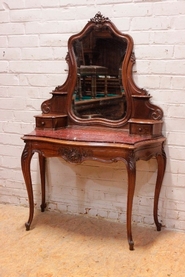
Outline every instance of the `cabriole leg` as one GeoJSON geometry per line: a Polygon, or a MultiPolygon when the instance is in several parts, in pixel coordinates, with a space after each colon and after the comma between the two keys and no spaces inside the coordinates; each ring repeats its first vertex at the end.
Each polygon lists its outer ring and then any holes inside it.
{"type": "Polygon", "coordinates": [[[135,189],[136,173],[136,163],[134,159],[133,159],[129,161],[127,165],[128,179],[128,187],[127,204],[127,236],[130,250],[134,250],[134,242],[132,238],[132,229],[131,225],[132,217],[132,209],[134,193],[135,189]]]}
{"type": "Polygon", "coordinates": [[[154,221],[156,225],[157,229],[158,232],[159,230],[160,232],[162,224],[158,221],[158,207],[159,197],[161,189],[163,179],[165,171],[166,165],[166,155],[163,149],[161,154],[156,156],[157,161],[158,165],[158,169],[157,176],[156,184],[154,198],[154,208],[153,212],[154,216],[154,221]]]}
{"type": "Polygon", "coordinates": [[[28,195],[29,205],[29,217],[27,223],[25,223],[26,230],[29,230],[33,219],[34,209],[33,191],[32,184],[30,167],[31,161],[33,154],[31,148],[28,147],[30,146],[26,144],[22,154],[21,161],[22,170],[26,186],[28,195]]]}

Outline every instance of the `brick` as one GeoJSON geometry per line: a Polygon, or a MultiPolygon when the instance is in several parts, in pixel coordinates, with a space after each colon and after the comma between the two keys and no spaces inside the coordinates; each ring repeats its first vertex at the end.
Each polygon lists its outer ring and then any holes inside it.
{"type": "Polygon", "coordinates": [[[174,50],[174,46],[170,45],[165,45],[167,46],[161,45],[151,45],[150,47],[147,45],[140,45],[135,48],[136,49],[137,59],[151,59],[149,60],[157,59],[161,60],[162,59],[170,59],[173,55],[174,50]]]}
{"type": "Polygon", "coordinates": [[[5,195],[0,195],[0,202],[3,203],[8,204],[12,204],[19,205],[20,203],[18,198],[14,196],[10,195],[11,196],[5,195]]]}
{"type": "Polygon", "coordinates": [[[51,35],[41,35],[40,38],[40,45],[43,46],[48,46],[52,47],[51,46],[57,47],[61,46],[59,47],[66,47],[69,36],[67,34],[66,36],[62,35],[62,36],[58,34],[55,34],[51,35]]]}
{"type": "Polygon", "coordinates": [[[9,16],[9,12],[7,11],[0,11],[1,24],[2,23],[9,22],[10,21],[9,16]]]}
{"type": "MultiPolygon", "coordinates": [[[[74,20],[76,15],[76,8],[74,7],[68,7],[67,9],[63,10],[64,9],[54,8],[49,8],[43,9],[42,16],[42,20],[45,21],[61,21],[61,17],[63,21],[64,20],[68,20],[66,21],[73,20],[74,20]]],[[[86,10],[87,12],[87,9],[86,10]]]]}
{"type": "MultiPolygon", "coordinates": [[[[24,29],[24,24],[22,23],[1,23],[0,26],[0,33],[4,35],[19,35],[19,34],[23,35],[25,33],[24,29]]],[[[2,48],[2,45],[1,46],[2,48]]]]}
{"type": "Polygon", "coordinates": [[[30,72],[41,73],[61,73],[62,71],[62,67],[63,63],[59,61],[42,61],[42,63],[38,61],[30,61],[29,63],[29,67],[28,68],[28,63],[29,62],[25,61],[16,62],[13,61],[9,64],[11,72],[23,73],[32,73],[30,72]]]}
{"type": "Polygon", "coordinates": [[[134,17],[131,22],[131,30],[151,30],[149,29],[156,30],[165,30],[169,29],[170,25],[170,21],[169,17],[165,16],[167,17],[162,16],[160,17],[153,17],[147,16],[149,17],[134,17]]]}
{"type": "Polygon", "coordinates": [[[26,22],[25,24],[25,28],[26,34],[50,34],[59,33],[59,29],[60,23],[56,21],[51,21],[53,22],[26,22]]]}
{"type": "MultiPolygon", "coordinates": [[[[59,0],[60,6],[63,7],[68,6],[72,6],[73,5],[70,0],[59,0]]],[[[74,6],[79,5],[86,5],[89,3],[85,0],[80,0],[74,4],[76,5],[74,6]]],[[[50,1],[47,0],[46,2],[46,3],[50,1]]],[[[42,1],[45,2],[44,0],[42,1]]]]}
{"type": "Polygon", "coordinates": [[[183,90],[185,89],[185,85],[184,78],[183,76],[172,76],[172,89],[178,89],[183,90]]]}
{"type": "Polygon", "coordinates": [[[34,8],[32,9],[37,8],[41,8],[42,6],[42,0],[25,0],[25,8],[29,8],[27,9],[34,8]]]}
{"type": "Polygon", "coordinates": [[[2,109],[9,110],[7,109],[12,110],[17,110],[15,109],[20,110],[25,109],[26,107],[25,103],[26,103],[25,99],[17,98],[1,98],[0,104],[0,108],[2,109]]]}
{"type": "Polygon", "coordinates": [[[18,9],[24,9],[25,5],[24,4],[24,0],[20,0],[17,2],[16,2],[13,0],[5,0],[7,1],[3,3],[4,10],[5,9],[9,10],[18,9]]]}
{"type": "Polygon", "coordinates": [[[23,48],[22,51],[22,59],[25,60],[52,60],[53,58],[53,53],[52,48],[48,47],[37,47],[33,48],[23,48]]]}
{"type": "MultiPolygon", "coordinates": [[[[171,164],[170,171],[170,175],[171,173],[174,177],[174,174],[179,174],[184,173],[184,162],[183,160],[179,160],[177,155],[176,159],[170,159],[170,166],[171,164]]],[[[175,184],[175,183],[176,182],[172,183],[175,184]]]]}
{"type": "Polygon", "coordinates": [[[8,45],[8,41],[6,36],[0,36],[0,47],[7,47],[8,45]]]}
{"type": "Polygon", "coordinates": [[[154,32],[152,36],[153,42],[153,43],[158,44],[163,44],[172,45],[183,44],[185,41],[185,36],[184,38],[185,32],[184,30],[173,30],[169,29],[168,32],[161,31],[155,32],[154,32]]]}
{"type": "Polygon", "coordinates": [[[27,21],[31,22],[41,20],[41,17],[42,13],[40,9],[25,9],[21,10],[14,10],[10,11],[10,16],[11,22],[29,22],[27,21]]]}
{"type": "Polygon", "coordinates": [[[7,134],[3,133],[2,135],[1,133],[0,142],[1,144],[6,145],[11,145],[13,140],[13,143],[14,141],[13,145],[19,145],[17,146],[21,145],[22,141],[21,143],[20,136],[20,134],[7,134]]]}
{"type": "Polygon", "coordinates": [[[23,47],[21,48],[28,47],[33,47],[38,46],[39,42],[39,39],[37,35],[31,35],[23,36],[25,35],[21,36],[18,35],[14,36],[9,36],[8,43],[9,41],[9,46],[12,47],[23,47]]]}
{"type": "Polygon", "coordinates": [[[171,188],[167,190],[166,191],[166,197],[169,199],[173,200],[173,199],[177,201],[178,199],[178,201],[182,201],[184,200],[184,196],[185,188],[171,188]]]}
{"type": "Polygon", "coordinates": [[[183,104],[178,104],[170,105],[168,109],[168,111],[166,115],[169,117],[184,118],[185,118],[185,104],[181,103],[183,104]]]}
{"type": "MultiPolygon", "coordinates": [[[[54,7],[55,8],[60,6],[60,0],[52,0],[54,1],[46,0],[41,0],[41,4],[43,8],[47,8],[54,7]]],[[[30,1],[28,0],[27,0],[28,2],[30,1]]]]}
{"type": "Polygon", "coordinates": [[[166,116],[165,121],[166,127],[168,130],[168,132],[174,131],[177,132],[184,132],[184,127],[183,127],[185,123],[185,119],[179,118],[181,119],[177,118],[167,118],[166,116]]]}
{"type": "Polygon", "coordinates": [[[14,48],[15,49],[11,48],[1,48],[0,50],[2,53],[2,57],[1,55],[0,60],[20,60],[21,58],[21,51],[18,47],[18,49],[14,48]]]}
{"type": "Polygon", "coordinates": [[[0,64],[0,73],[4,73],[9,71],[9,63],[6,61],[1,61],[0,64]]]}
{"type": "Polygon", "coordinates": [[[174,17],[171,22],[172,26],[176,28],[174,29],[178,29],[176,30],[183,29],[181,30],[185,29],[183,27],[185,24],[185,16],[183,15],[179,15],[178,17],[174,17]]]}
{"type": "Polygon", "coordinates": [[[184,59],[185,58],[185,54],[184,45],[175,45],[174,56],[175,59],[184,59]]]}
{"type": "Polygon", "coordinates": [[[157,15],[155,16],[162,15],[174,15],[179,16],[180,14],[184,15],[185,13],[185,2],[183,1],[178,1],[178,3],[177,5],[176,1],[156,1],[156,2],[153,6],[152,4],[153,10],[153,14],[157,15]]]}
{"type": "Polygon", "coordinates": [[[16,85],[14,86],[19,85],[19,78],[13,74],[2,74],[4,73],[0,74],[0,85],[3,86],[12,85],[10,86],[16,85]]]}
{"type": "MultiPolygon", "coordinates": [[[[134,3],[129,4],[129,2],[126,6],[124,2],[123,4],[123,1],[120,1],[121,4],[118,3],[120,2],[114,1],[116,2],[113,8],[114,12],[114,15],[117,17],[122,17],[122,21],[124,22],[124,17],[143,17],[147,16],[152,15],[153,6],[149,3],[144,4],[146,5],[138,5],[136,9],[136,7],[134,3]]],[[[127,1],[130,2],[132,1],[127,1]]]]}
{"type": "Polygon", "coordinates": [[[41,74],[39,77],[38,74],[29,75],[31,74],[27,74],[25,75],[21,75],[20,79],[21,85],[25,85],[39,87],[43,87],[50,86],[55,87],[59,84],[61,83],[61,74],[41,74]]]}

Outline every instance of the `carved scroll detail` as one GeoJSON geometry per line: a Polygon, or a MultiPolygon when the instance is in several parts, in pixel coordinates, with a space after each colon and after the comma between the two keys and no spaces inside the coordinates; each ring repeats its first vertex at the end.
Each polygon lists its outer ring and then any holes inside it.
{"type": "Polygon", "coordinates": [[[130,152],[128,160],[128,164],[130,169],[133,170],[135,167],[135,161],[136,163],[134,152],[130,152]]]}
{"type": "Polygon", "coordinates": [[[68,64],[69,64],[70,59],[69,54],[69,52],[67,52],[65,59],[68,64]]]}
{"type": "Polygon", "coordinates": [[[164,144],[163,142],[161,152],[157,152],[155,155],[156,159],[158,156],[162,156],[166,163],[167,156],[166,158],[166,154],[164,148],[164,144]]]}
{"type": "Polygon", "coordinates": [[[54,90],[52,91],[55,92],[60,92],[64,91],[63,92],[67,91],[67,87],[66,87],[68,83],[70,72],[70,68],[72,67],[69,53],[68,51],[65,58],[66,63],[67,61],[69,71],[68,72],[68,76],[66,82],[62,85],[60,85],[56,86],[54,90]]]}
{"type": "Polygon", "coordinates": [[[27,156],[28,158],[29,146],[27,145],[26,144],[22,154],[22,159],[23,161],[26,160],[27,156]]]}
{"type": "Polygon", "coordinates": [[[129,76],[129,82],[128,84],[133,95],[144,95],[148,96],[149,95],[146,89],[140,88],[139,89],[133,80],[132,77],[132,70],[134,63],[135,65],[136,59],[135,54],[136,53],[132,52],[130,57],[129,70],[128,68],[129,76]]]}
{"type": "Polygon", "coordinates": [[[130,58],[132,63],[134,64],[136,60],[135,53],[133,51],[131,54],[131,58],[130,58]]]}
{"type": "Polygon", "coordinates": [[[157,108],[152,114],[152,118],[155,120],[159,120],[162,119],[163,115],[163,113],[161,109],[157,108]]]}
{"type": "Polygon", "coordinates": [[[110,22],[110,19],[108,17],[104,17],[99,11],[94,17],[95,18],[92,18],[91,17],[90,22],[92,22],[96,24],[103,24],[105,22],[110,22]]]}
{"type": "Polygon", "coordinates": [[[59,155],[61,155],[64,159],[69,161],[73,163],[81,163],[84,159],[88,157],[92,157],[93,156],[93,152],[91,150],[87,150],[79,148],[70,147],[68,148],[63,148],[59,149],[59,155]]]}
{"type": "Polygon", "coordinates": [[[163,116],[163,112],[162,109],[157,106],[153,105],[153,104],[149,102],[145,104],[147,105],[146,106],[151,110],[152,110],[151,117],[152,119],[157,120],[161,120],[163,116]]]}
{"type": "Polygon", "coordinates": [[[50,113],[51,109],[51,104],[50,100],[47,100],[43,102],[41,106],[41,109],[44,114],[50,113]]]}

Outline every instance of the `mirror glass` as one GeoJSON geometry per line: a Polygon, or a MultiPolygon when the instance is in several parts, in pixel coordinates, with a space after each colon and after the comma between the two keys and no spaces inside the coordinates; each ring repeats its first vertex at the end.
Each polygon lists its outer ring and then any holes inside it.
{"type": "Polygon", "coordinates": [[[124,118],[127,109],[125,91],[122,82],[122,66],[127,48],[127,41],[122,37],[117,36],[109,27],[105,26],[101,28],[92,28],[81,37],[73,41],[73,48],[76,60],[77,70],[77,81],[72,100],[74,113],[77,117],[85,119],[96,118],[105,118],[111,120],[118,120],[124,118]]]}

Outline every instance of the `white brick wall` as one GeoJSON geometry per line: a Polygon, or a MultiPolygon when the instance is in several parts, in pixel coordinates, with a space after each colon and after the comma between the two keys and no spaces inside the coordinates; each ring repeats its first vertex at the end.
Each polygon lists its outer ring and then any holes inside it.
{"type": "MultiPolygon", "coordinates": [[[[159,204],[159,218],[166,227],[176,229],[185,230],[185,102],[185,30],[185,0],[173,0],[157,1],[153,0],[80,0],[76,1],[64,0],[5,0],[0,2],[0,145],[0,202],[21,205],[28,205],[27,195],[20,165],[20,158],[24,145],[20,137],[34,128],[34,115],[40,113],[40,106],[42,102],[50,97],[49,92],[56,86],[65,82],[67,65],[65,59],[67,48],[67,40],[73,34],[80,31],[87,21],[99,11],[113,21],[120,31],[130,34],[134,38],[137,62],[134,68],[134,77],[138,86],[146,88],[153,97],[153,102],[162,107],[164,111],[164,133],[167,137],[166,150],[168,161],[159,204]]],[[[48,159],[47,166],[47,197],[49,209],[75,213],[86,213],[90,215],[119,220],[125,222],[127,183],[126,169],[122,162],[111,164],[102,164],[98,162],[86,162],[81,165],[71,165],[60,159],[48,159]]],[[[148,162],[141,161],[137,163],[137,183],[133,211],[133,221],[144,224],[153,224],[152,208],[153,202],[153,194],[156,175],[156,161],[153,159],[148,162]]],[[[32,166],[35,202],[40,206],[40,192],[37,157],[32,160],[32,166]]]]}

